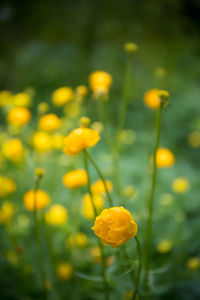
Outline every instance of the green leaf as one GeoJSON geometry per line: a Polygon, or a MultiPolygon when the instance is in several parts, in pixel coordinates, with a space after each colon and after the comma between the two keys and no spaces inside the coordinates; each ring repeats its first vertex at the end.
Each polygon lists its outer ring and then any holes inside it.
{"type": "Polygon", "coordinates": [[[103,281],[101,277],[99,276],[95,276],[84,274],[85,273],[76,272],[75,275],[80,278],[91,281],[100,282],[102,282],[103,281]]]}

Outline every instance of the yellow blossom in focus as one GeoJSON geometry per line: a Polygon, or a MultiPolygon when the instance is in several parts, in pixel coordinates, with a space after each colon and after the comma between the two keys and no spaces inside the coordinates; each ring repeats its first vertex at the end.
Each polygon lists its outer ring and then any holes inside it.
{"type": "Polygon", "coordinates": [[[200,132],[196,131],[194,131],[190,133],[188,137],[188,141],[191,146],[195,148],[196,148],[200,147],[200,132]]]}
{"type": "Polygon", "coordinates": [[[64,145],[64,136],[61,134],[57,133],[57,134],[52,135],[52,148],[56,149],[57,150],[63,149],[64,145]]]}
{"type": "Polygon", "coordinates": [[[51,137],[48,133],[40,131],[37,132],[36,131],[32,137],[32,144],[35,150],[39,152],[48,152],[52,147],[52,141],[51,137]]]}
{"type": "Polygon", "coordinates": [[[63,176],[63,183],[67,188],[72,189],[73,189],[87,185],[88,179],[88,177],[86,171],[82,169],[78,169],[70,171],[63,176]]]}
{"type": "Polygon", "coordinates": [[[104,245],[110,244],[113,248],[117,247],[121,245],[130,239],[134,237],[137,233],[137,225],[129,211],[123,207],[112,207],[108,209],[104,209],[98,217],[96,217],[94,225],[92,228],[97,236],[103,241],[104,245]]]}
{"type": "Polygon", "coordinates": [[[157,251],[161,253],[167,253],[171,251],[173,244],[171,240],[163,240],[159,242],[157,246],[157,251]]]}
{"type": "Polygon", "coordinates": [[[64,152],[65,154],[72,155],[76,155],[80,153],[83,150],[87,148],[93,147],[100,139],[99,132],[88,128],[78,128],[73,130],[72,130],[68,136],[65,139],[64,144],[65,142],[64,152]]]}
{"type": "Polygon", "coordinates": [[[192,257],[188,259],[186,265],[189,269],[194,270],[198,269],[199,267],[200,269],[200,258],[198,257],[192,257]]]}
{"type": "Polygon", "coordinates": [[[0,106],[6,106],[11,104],[12,102],[12,93],[10,91],[4,90],[5,91],[0,91],[0,106]]]}
{"type": "MultiPolygon", "coordinates": [[[[98,180],[92,184],[91,189],[92,193],[95,194],[106,194],[106,190],[104,184],[102,180],[98,180]]],[[[112,185],[112,183],[108,180],[106,180],[106,185],[109,192],[111,192],[113,188],[112,185]]]]}
{"type": "Polygon", "coordinates": [[[45,192],[41,190],[37,190],[36,194],[33,189],[29,191],[24,194],[24,195],[23,199],[25,207],[30,211],[34,211],[35,207],[38,210],[40,210],[44,208],[50,203],[50,199],[49,195],[45,192]]]}
{"type": "MultiPolygon", "coordinates": [[[[89,194],[86,194],[83,198],[83,214],[85,218],[90,219],[94,219],[95,215],[93,207],[91,198],[89,194]]],[[[103,196],[99,194],[94,194],[93,197],[94,206],[96,207],[97,212],[99,212],[103,207],[105,202],[103,196]]]]}
{"type": "Polygon", "coordinates": [[[104,128],[104,125],[100,122],[93,122],[91,125],[91,129],[98,131],[99,133],[103,132],[104,128]]]}
{"type": "Polygon", "coordinates": [[[60,128],[61,126],[61,120],[57,115],[53,114],[46,114],[48,115],[44,115],[39,119],[38,126],[41,131],[54,131],[60,128]]]}
{"type": "Polygon", "coordinates": [[[52,205],[45,213],[45,217],[46,223],[54,225],[62,225],[67,221],[68,217],[68,213],[66,208],[62,205],[54,204],[56,205],[52,205]]]}
{"type": "Polygon", "coordinates": [[[11,124],[17,126],[23,126],[27,124],[30,120],[31,118],[31,114],[29,110],[27,108],[23,107],[13,107],[9,112],[7,116],[7,121],[11,124]]]}
{"type": "Polygon", "coordinates": [[[12,219],[14,212],[14,207],[12,203],[8,201],[5,201],[0,208],[0,223],[5,224],[9,224],[12,220],[12,219]]]}
{"type": "Polygon", "coordinates": [[[189,190],[190,186],[190,184],[187,178],[181,177],[174,179],[172,183],[172,190],[177,193],[185,193],[189,190]]]}
{"type": "Polygon", "coordinates": [[[99,246],[95,246],[91,248],[90,247],[89,253],[92,257],[93,261],[96,263],[100,263],[101,261],[101,250],[99,246]]]}
{"type": "Polygon", "coordinates": [[[24,92],[20,93],[18,93],[13,96],[13,105],[19,107],[29,107],[31,104],[31,98],[29,94],[24,92]]]}
{"type": "Polygon", "coordinates": [[[76,95],[76,96],[77,101],[81,101],[80,102],[85,98],[88,93],[88,89],[87,86],[83,85],[79,85],[79,87],[78,85],[75,91],[76,95]]]}
{"type": "Polygon", "coordinates": [[[138,46],[134,43],[132,42],[128,42],[124,44],[124,50],[128,53],[132,53],[130,54],[137,52],[138,50],[138,46]]]}
{"type": "Polygon", "coordinates": [[[54,105],[59,107],[64,105],[70,101],[74,99],[74,92],[72,88],[65,86],[63,87],[61,87],[55,90],[52,95],[52,101],[54,105]]]}
{"type": "Polygon", "coordinates": [[[175,162],[175,158],[174,155],[169,149],[165,148],[160,148],[157,150],[156,157],[156,161],[157,167],[162,168],[167,168],[173,166],[175,162]]]}
{"type": "Polygon", "coordinates": [[[96,71],[92,73],[91,73],[89,77],[89,79],[90,87],[96,97],[103,95],[107,95],[109,91],[110,87],[112,83],[112,78],[110,74],[106,72],[102,71],[96,71]]]}
{"type": "Polygon", "coordinates": [[[37,109],[37,110],[39,114],[43,114],[47,112],[49,109],[49,104],[45,102],[42,102],[38,104],[37,109]]]}
{"type": "Polygon", "coordinates": [[[72,268],[71,264],[67,263],[68,262],[65,262],[61,263],[57,266],[57,270],[56,271],[58,276],[60,280],[65,281],[69,280],[71,277],[73,272],[73,268],[72,268]]]}
{"type": "Polygon", "coordinates": [[[15,138],[15,139],[6,140],[2,145],[2,153],[5,158],[10,161],[14,163],[19,163],[23,160],[24,156],[24,148],[22,143],[19,139],[15,138]]]}
{"type": "Polygon", "coordinates": [[[152,109],[156,109],[160,106],[159,95],[159,90],[157,89],[152,89],[148,91],[144,94],[144,102],[146,105],[147,106],[152,109]]]}

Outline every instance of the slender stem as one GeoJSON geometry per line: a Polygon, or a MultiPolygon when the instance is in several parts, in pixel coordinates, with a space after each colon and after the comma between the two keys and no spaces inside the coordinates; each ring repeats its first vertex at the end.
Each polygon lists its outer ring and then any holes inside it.
{"type": "Polygon", "coordinates": [[[87,151],[88,150],[84,150],[85,155],[86,155],[95,168],[104,185],[105,190],[107,195],[110,207],[114,206],[113,205],[113,203],[109,192],[108,189],[106,182],[102,173],[97,165],[91,156],[87,151]]]}
{"type": "Polygon", "coordinates": [[[156,183],[157,168],[156,159],[156,155],[159,145],[160,136],[161,122],[163,108],[163,104],[160,104],[157,121],[157,130],[156,141],[153,158],[153,166],[152,181],[152,185],[150,195],[148,202],[148,215],[146,233],[146,247],[145,245],[146,253],[146,263],[145,267],[146,275],[146,282],[148,279],[148,275],[150,256],[151,240],[152,228],[153,210],[154,198],[156,183]]]}
{"type": "Polygon", "coordinates": [[[47,298],[46,288],[45,285],[46,281],[45,274],[43,266],[42,248],[39,235],[39,225],[37,213],[36,200],[36,194],[39,187],[39,184],[41,177],[37,177],[35,182],[34,197],[34,208],[33,212],[34,220],[34,229],[35,237],[38,253],[38,259],[40,271],[41,279],[42,279],[43,295],[43,299],[46,300],[47,298]]]}
{"type": "MultiPolygon", "coordinates": [[[[102,244],[101,243],[100,239],[98,237],[98,241],[101,252],[102,264],[102,276],[104,284],[104,286],[105,300],[109,300],[109,289],[108,284],[106,278],[106,259],[102,244]]],[[[91,183],[89,173],[88,163],[87,158],[88,156],[86,150],[83,150],[84,157],[84,161],[85,169],[87,173],[88,177],[88,190],[91,200],[91,201],[93,208],[95,216],[95,219],[97,216],[97,209],[96,209],[92,193],[91,188],[91,183]]]]}
{"type": "Polygon", "coordinates": [[[133,298],[131,299],[135,300],[137,296],[139,288],[140,279],[142,266],[142,252],[141,245],[138,238],[137,237],[136,235],[135,238],[137,245],[137,249],[139,258],[139,262],[137,275],[136,277],[135,288],[133,296],[133,298]]]}

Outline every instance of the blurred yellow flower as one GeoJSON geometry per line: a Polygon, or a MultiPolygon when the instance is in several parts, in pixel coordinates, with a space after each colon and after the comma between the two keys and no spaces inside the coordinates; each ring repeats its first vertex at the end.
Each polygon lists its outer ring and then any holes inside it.
{"type": "Polygon", "coordinates": [[[129,53],[134,53],[138,51],[138,47],[135,43],[131,42],[128,42],[124,44],[124,50],[129,53]]]}
{"type": "Polygon", "coordinates": [[[15,181],[10,178],[5,177],[0,175],[0,197],[4,197],[12,194],[16,191],[16,185],[15,181]]]}
{"type": "Polygon", "coordinates": [[[14,212],[14,207],[12,203],[8,201],[5,201],[0,208],[0,223],[5,224],[9,224],[12,220],[12,219],[14,212]]]}
{"type": "Polygon", "coordinates": [[[13,96],[13,105],[19,107],[29,107],[31,104],[31,98],[29,94],[24,92],[20,92],[22,93],[18,93],[13,96]]]}
{"type": "Polygon", "coordinates": [[[23,160],[24,156],[24,148],[22,143],[19,139],[15,138],[15,139],[6,140],[2,145],[2,153],[5,158],[10,161],[14,163],[19,163],[23,160]]]}
{"type": "Polygon", "coordinates": [[[67,222],[68,217],[68,213],[66,208],[62,205],[54,204],[45,212],[45,217],[46,223],[53,225],[62,225],[67,222]]]}
{"type": "Polygon", "coordinates": [[[126,198],[131,198],[132,200],[136,198],[138,195],[138,190],[132,185],[128,185],[124,187],[122,191],[123,196],[128,197],[126,198]]]}
{"type": "MultiPolygon", "coordinates": [[[[89,194],[86,194],[83,198],[83,214],[85,218],[90,219],[94,219],[95,215],[92,203],[91,198],[89,194]]],[[[103,196],[99,194],[94,194],[93,197],[93,201],[97,211],[98,213],[103,207],[105,202],[103,196]]]]}
{"type": "Polygon", "coordinates": [[[99,133],[103,132],[104,128],[104,127],[103,123],[99,122],[93,122],[91,125],[91,129],[98,131],[99,133]]]}
{"type": "MultiPolygon", "coordinates": [[[[91,189],[92,193],[95,194],[106,194],[106,192],[104,184],[102,180],[98,180],[92,184],[91,189]]],[[[106,180],[106,185],[109,192],[111,192],[113,188],[112,185],[112,183],[108,180],[106,180]]]]}
{"type": "Polygon", "coordinates": [[[155,70],[155,75],[159,78],[163,78],[166,76],[166,72],[167,73],[165,68],[161,67],[157,67],[155,70]]]}
{"type": "Polygon", "coordinates": [[[64,112],[67,117],[74,118],[78,118],[80,114],[81,110],[80,109],[80,104],[76,102],[71,102],[73,103],[70,103],[65,107],[64,112]]]}
{"type": "Polygon", "coordinates": [[[36,194],[34,190],[31,190],[25,193],[23,198],[24,204],[27,210],[32,211],[34,211],[35,207],[38,210],[40,210],[44,208],[50,203],[50,199],[49,195],[45,192],[41,190],[37,190],[36,194]]]}
{"type": "Polygon", "coordinates": [[[64,105],[70,101],[74,99],[74,92],[72,88],[71,87],[63,86],[65,87],[61,87],[55,90],[52,95],[52,101],[55,106],[59,106],[59,107],[64,105]]]}
{"type": "Polygon", "coordinates": [[[99,132],[88,128],[77,128],[70,132],[70,133],[65,139],[64,144],[65,142],[64,152],[65,154],[72,155],[76,155],[80,153],[83,150],[87,148],[93,147],[100,139],[99,132]]]}
{"type": "Polygon", "coordinates": [[[101,250],[99,246],[92,246],[94,247],[90,248],[89,253],[92,257],[93,261],[96,263],[100,263],[101,261],[101,250]]]}
{"type": "Polygon", "coordinates": [[[7,116],[7,121],[11,124],[17,126],[23,126],[27,124],[30,120],[31,118],[31,114],[29,110],[27,108],[23,107],[13,107],[9,112],[7,116]]]}
{"type": "Polygon", "coordinates": [[[113,248],[117,247],[121,245],[137,234],[137,225],[129,211],[123,207],[112,207],[108,209],[104,209],[98,217],[96,217],[94,225],[92,228],[97,236],[102,240],[105,245],[110,244],[113,248]]]}
{"type": "Polygon", "coordinates": [[[40,131],[36,132],[35,132],[32,137],[32,144],[35,150],[39,152],[48,152],[52,147],[52,141],[51,137],[48,133],[40,131]]]}
{"type": "Polygon", "coordinates": [[[89,79],[90,87],[96,97],[103,95],[106,95],[109,91],[110,87],[112,83],[112,78],[110,74],[106,72],[102,71],[96,71],[92,73],[91,73],[89,77],[89,79]]]}
{"type": "Polygon", "coordinates": [[[57,267],[57,271],[56,269],[58,277],[58,278],[63,281],[66,281],[70,279],[72,275],[73,271],[72,265],[66,262],[64,262],[60,263],[57,267]]]}
{"type": "Polygon", "coordinates": [[[200,147],[200,132],[196,131],[194,131],[190,133],[188,137],[188,141],[191,146],[195,148],[196,148],[200,147]]]}
{"type": "Polygon", "coordinates": [[[144,94],[144,102],[146,105],[147,106],[152,109],[156,109],[160,106],[159,95],[158,97],[159,93],[159,90],[157,89],[152,89],[148,91],[144,94]]]}
{"type": "Polygon", "coordinates": [[[172,190],[177,193],[185,193],[189,190],[190,186],[190,184],[187,178],[181,177],[174,179],[172,183],[172,190]]]}
{"type": "Polygon", "coordinates": [[[172,204],[173,200],[173,196],[172,195],[168,193],[165,193],[161,195],[159,201],[160,199],[160,204],[164,206],[168,206],[172,204]]]}
{"type": "Polygon", "coordinates": [[[188,259],[186,264],[189,269],[195,270],[199,268],[200,266],[200,258],[198,257],[192,257],[188,259]]]}
{"type": "Polygon", "coordinates": [[[174,155],[169,149],[165,148],[160,148],[157,150],[156,157],[156,161],[157,167],[162,168],[167,168],[173,166],[175,162],[175,158],[174,155]]]}
{"type": "Polygon", "coordinates": [[[85,98],[85,97],[88,93],[88,89],[86,85],[80,85],[76,87],[76,93],[77,97],[81,100],[85,98]]]}
{"type": "Polygon", "coordinates": [[[37,110],[39,114],[43,114],[47,112],[49,109],[49,104],[45,102],[40,102],[37,107],[37,110]]]}
{"type": "Polygon", "coordinates": [[[171,251],[173,244],[171,240],[161,240],[157,245],[157,251],[161,253],[167,253],[171,251]]]}
{"type": "Polygon", "coordinates": [[[136,135],[134,131],[130,129],[125,129],[127,130],[120,130],[118,138],[119,138],[119,141],[125,144],[131,144],[135,141],[136,137],[136,135]]]}
{"type": "Polygon", "coordinates": [[[87,117],[84,117],[84,116],[80,118],[79,121],[80,127],[83,127],[88,128],[90,124],[91,120],[87,117]]]}
{"type": "Polygon", "coordinates": [[[0,106],[6,106],[11,104],[12,102],[12,93],[10,91],[4,90],[5,91],[0,91],[0,106]]]}
{"type": "Polygon", "coordinates": [[[63,176],[63,183],[67,188],[72,189],[73,189],[87,185],[88,179],[88,177],[86,171],[82,169],[78,169],[70,171],[63,176]]]}
{"type": "Polygon", "coordinates": [[[69,237],[66,243],[66,247],[68,248],[69,247],[75,247],[82,248],[86,247],[88,243],[88,239],[86,235],[80,232],[79,233],[71,235],[69,237]]]}
{"type": "Polygon", "coordinates": [[[54,131],[60,128],[61,126],[61,119],[56,115],[51,113],[51,114],[44,115],[39,119],[38,126],[41,131],[54,131]]]}
{"type": "Polygon", "coordinates": [[[61,134],[57,133],[53,135],[52,136],[52,148],[57,149],[55,150],[59,150],[63,149],[64,145],[64,136],[61,134]]]}

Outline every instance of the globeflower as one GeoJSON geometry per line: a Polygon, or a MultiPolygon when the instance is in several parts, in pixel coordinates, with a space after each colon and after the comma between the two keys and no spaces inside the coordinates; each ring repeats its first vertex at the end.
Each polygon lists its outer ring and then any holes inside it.
{"type": "Polygon", "coordinates": [[[77,86],[75,91],[76,93],[76,95],[77,101],[81,102],[85,98],[88,93],[88,89],[87,86],[83,85],[78,85],[80,86],[77,86]]]}
{"type": "Polygon", "coordinates": [[[6,177],[0,175],[0,197],[4,197],[12,194],[16,191],[16,185],[15,181],[10,178],[6,177]]]}
{"type": "Polygon", "coordinates": [[[57,150],[63,149],[64,143],[64,136],[61,134],[57,133],[51,136],[52,140],[52,148],[56,149],[57,150]]]}
{"type": "Polygon", "coordinates": [[[21,107],[27,107],[31,105],[31,98],[29,94],[24,92],[20,92],[22,93],[18,93],[13,96],[13,102],[14,106],[21,107]]]}
{"type": "Polygon", "coordinates": [[[88,179],[88,177],[86,171],[82,169],[75,169],[77,170],[73,170],[65,174],[63,178],[63,183],[67,188],[72,189],[73,189],[87,185],[88,179]]]}
{"type": "MultiPolygon", "coordinates": [[[[106,194],[106,190],[104,184],[102,180],[98,180],[92,184],[91,189],[92,193],[95,194],[106,194]]],[[[113,187],[112,188],[112,183],[108,180],[105,181],[106,185],[106,186],[109,192],[111,192],[113,187]]]]}
{"type": "Polygon", "coordinates": [[[29,110],[27,108],[23,107],[13,107],[9,112],[7,116],[7,121],[11,124],[17,126],[23,126],[27,124],[30,120],[31,118],[31,114],[29,110]]]}
{"type": "Polygon", "coordinates": [[[52,95],[52,101],[54,105],[59,107],[63,106],[74,98],[74,93],[72,88],[65,86],[63,87],[61,87],[55,90],[52,95]]]}
{"type": "Polygon", "coordinates": [[[5,201],[2,205],[0,209],[0,223],[5,224],[11,223],[12,219],[14,212],[14,207],[12,203],[8,201],[5,201]]]}
{"type": "Polygon", "coordinates": [[[23,160],[24,156],[24,148],[22,143],[19,139],[15,138],[17,139],[10,139],[5,141],[2,146],[2,153],[5,158],[10,161],[14,163],[19,163],[23,160]]]}
{"type": "Polygon", "coordinates": [[[62,225],[66,222],[68,218],[68,214],[67,209],[62,205],[58,205],[58,204],[56,205],[52,205],[45,213],[45,217],[46,223],[53,225],[62,225]]]}
{"type": "Polygon", "coordinates": [[[10,91],[4,90],[2,91],[0,91],[0,107],[2,106],[6,106],[12,104],[12,93],[10,91]]]}
{"type": "Polygon", "coordinates": [[[64,153],[68,154],[69,155],[76,155],[80,153],[83,150],[87,148],[93,147],[100,139],[100,137],[98,131],[87,128],[77,128],[70,132],[70,134],[65,138],[64,142],[65,146],[64,149],[64,153]]]}
{"type": "Polygon", "coordinates": [[[189,181],[185,178],[184,177],[181,177],[174,179],[172,183],[172,190],[177,193],[185,193],[189,190],[190,186],[190,185],[189,181]]]}
{"type": "Polygon", "coordinates": [[[166,253],[170,252],[172,248],[173,245],[171,240],[161,240],[157,245],[157,251],[163,254],[166,253]]]}
{"type": "Polygon", "coordinates": [[[198,257],[192,257],[188,259],[186,264],[188,268],[192,270],[196,270],[196,269],[200,268],[200,258],[198,257]]]}
{"type": "Polygon", "coordinates": [[[123,207],[112,207],[108,209],[104,209],[98,217],[96,217],[94,225],[92,228],[97,236],[102,240],[102,242],[106,245],[110,244],[113,248],[117,247],[121,245],[137,234],[137,225],[129,211],[123,207]]]}
{"type": "Polygon", "coordinates": [[[32,144],[35,150],[39,152],[48,152],[52,147],[52,141],[50,135],[48,133],[40,131],[36,132],[35,132],[32,137],[32,144]]]}
{"type": "Polygon", "coordinates": [[[66,242],[66,246],[73,247],[83,248],[86,247],[88,243],[88,239],[86,235],[80,232],[79,233],[72,235],[71,234],[66,242]]]}
{"type": "Polygon", "coordinates": [[[91,73],[89,77],[89,79],[90,87],[96,97],[103,95],[107,95],[109,91],[110,87],[112,83],[112,78],[110,74],[106,72],[102,71],[96,71],[92,73],[91,73]]]}
{"type": "Polygon", "coordinates": [[[72,275],[73,269],[71,265],[72,264],[70,264],[66,262],[64,262],[60,263],[57,267],[57,274],[60,280],[65,281],[69,280],[70,279],[72,275]]]}
{"type": "Polygon", "coordinates": [[[98,213],[103,207],[105,202],[103,196],[99,194],[95,194],[94,193],[93,198],[91,201],[91,198],[89,194],[86,194],[83,198],[83,214],[85,218],[90,219],[94,219],[95,215],[94,209],[92,204],[92,200],[93,200],[94,205],[98,213]]]}
{"type": "Polygon", "coordinates": [[[156,161],[157,167],[161,168],[165,168],[173,166],[175,162],[175,158],[174,155],[169,149],[165,148],[160,148],[157,150],[156,157],[156,161]]]}
{"type": "Polygon", "coordinates": [[[48,115],[43,115],[39,120],[38,125],[39,129],[43,131],[54,131],[60,128],[61,126],[61,121],[59,117],[57,115],[53,114],[46,114],[48,115]]]}
{"type": "Polygon", "coordinates": [[[148,91],[144,94],[144,102],[146,105],[147,106],[152,109],[156,109],[160,106],[159,95],[159,89],[152,89],[148,91]]]}
{"type": "Polygon", "coordinates": [[[27,210],[32,211],[34,211],[35,207],[38,210],[40,210],[44,208],[50,203],[50,199],[49,195],[45,192],[41,190],[37,190],[36,192],[33,190],[31,190],[25,193],[23,198],[24,204],[27,210]]]}

